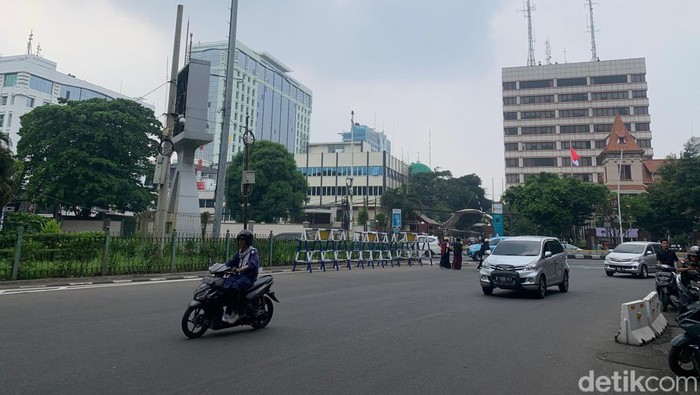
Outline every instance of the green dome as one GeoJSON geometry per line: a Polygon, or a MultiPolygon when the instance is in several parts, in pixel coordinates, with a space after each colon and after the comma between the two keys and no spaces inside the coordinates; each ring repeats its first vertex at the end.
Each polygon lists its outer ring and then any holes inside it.
{"type": "Polygon", "coordinates": [[[419,162],[416,162],[409,165],[409,172],[411,175],[415,174],[426,173],[431,172],[431,170],[428,166],[424,164],[419,162]]]}

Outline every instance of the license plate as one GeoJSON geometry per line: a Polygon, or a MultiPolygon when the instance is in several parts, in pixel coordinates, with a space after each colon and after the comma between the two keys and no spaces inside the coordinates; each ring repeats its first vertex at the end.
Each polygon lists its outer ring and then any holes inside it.
{"type": "Polygon", "coordinates": [[[512,278],[511,277],[503,276],[497,276],[496,279],[497,282],[506,283],[510,283],[512,282],[512,278]]]}

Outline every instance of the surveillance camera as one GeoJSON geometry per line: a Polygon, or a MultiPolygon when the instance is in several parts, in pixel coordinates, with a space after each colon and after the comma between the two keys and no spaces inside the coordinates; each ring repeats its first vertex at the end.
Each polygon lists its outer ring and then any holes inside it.
{"type": "Polygon", "coordinates": [[[185,117],[182,115],[181,114],[178,118],[178,120],[179,124],[184,125],[186,121],[185,117]]]}

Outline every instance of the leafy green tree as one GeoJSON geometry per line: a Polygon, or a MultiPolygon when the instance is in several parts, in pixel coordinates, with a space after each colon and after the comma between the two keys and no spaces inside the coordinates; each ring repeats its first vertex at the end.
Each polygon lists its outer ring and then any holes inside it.
{"type": "Polygon", "coordinates": [[[376,214],[376,218],[379,229],[383,230],[387,228],[386,227],[388,220],[387,215],[382,212],[380,212],[376,214]]]}
{"type": "Polygon", "coordinates": [[[362,224],[366,231],[367,225],[367,221],[369,220],[369,216],[367,208],[363,207],[358,211],[357,220],[358,224],[362,224]]]}
{"type": "Polygon", "coordinates": [[[420,210],[421,204],[417,194],[408,192],[408,188],[405,184],[400,187],[395,189],[387,189],[381,197],[381,206],[389,213],[391,213],[393,209],[401,209],[402,213],[402,218],[405,223],[415,218],[416,211],[420,210]]]}
{"type": "Polygon", "coordinates": [[[679,157],[672,156],[667,158],[665,163],[658,170],[661,180],[648,188],[648,198],[653,213],[644,221],[655,236],[660,237],[670,234],[686,233],[700,228],[700,170],[700,155],[687,145],[679,157]]]}
{"type": "Polygon", "coordinates": [[[14,193],[15,185],[14,187],[13,178],[15,171],[15,161],[14,156],[10,148],[11,140],[10,142],[9,134],[0,132],[0,209],[6,205],[11,199],[14,193]]]}
{"type": "Polygon", "coordinates": [[[533,233],[543,235],[565,236],[571,239],[575,239],[575,227],[582,226],[592,219],[598,206],[604,204],[610,195],[609,190],[604,185],[585,182],[571,178],[561,179],[553,174],[544,172],[529,179],[525,184],[512,187],[507,190],[504,195],[504,201],[509,207],[509,214],[514,222],[520,222],[513,225],[524,233],[533,233]]]}
{"type": "MultiPolygon", "coordinates": [[[[266,141],[258,141],[251,147],[249,169],[255,171],[255,183],[251,190],[249,198],[249,218],[259,222],[270,222],[277,218],[295,217],[300,215],[307,197],[308,184],[305,178],[296,168],[296,163],[292,154],[288,152],[282,144],[266,141]]],[[[244,161],[244,152],[239,152],[233,159],[227,170],[225,191],[227,206],[238,220],[242,219],[243,213],[241,208],[244,200],[241,194],[241,180],[244,161]]]]}
{"type": "Polygon", "coordinates": [[[20,140],[17,146],[18,156],[25,162],[26,192],[29,199],[54,210],[61,206],[66,206],[82,216],[89,216],[92,207],[109,208],[139,212],[147,208],[153,202],[154,194],[142,182],[152,168],[148,160],[157,154],[156,136],[160,133],[161,125],[152,111],[133,101],[121,99],[112,100],[92,99],[84,101],[71,101],[64,105],[49,105],[36,108],[21,118],[20,140]]]}

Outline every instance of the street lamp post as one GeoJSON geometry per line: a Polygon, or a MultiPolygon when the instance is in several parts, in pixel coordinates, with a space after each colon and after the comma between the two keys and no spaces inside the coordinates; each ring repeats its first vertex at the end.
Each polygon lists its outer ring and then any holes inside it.
{"type": "Polygon", "coordinates": [[[249,165],[250,151],[255,141],[255,137],[253,133],[249,128],[249,120],[250,116],[246,114],[246,121],[245,132],[243,135],[244,151],[244,169],[242,174],[241,187],[241,192],[244,199],[243,216],[243,223],[244,229],[247,229],[248,219],[248,198],[250,194],[251,185],[255,184],[255,172],[249,170],[249,165]]]}
{"type": "Polygon", "coordinates": [[[347,222],[348,240],[351,236],[352,222],[352,194],[353,178],[349,176],[346,180],[346,194],[347,206],[348,214],[347,212],[348,224],[347,222]]]}

